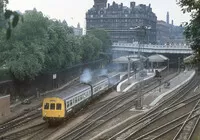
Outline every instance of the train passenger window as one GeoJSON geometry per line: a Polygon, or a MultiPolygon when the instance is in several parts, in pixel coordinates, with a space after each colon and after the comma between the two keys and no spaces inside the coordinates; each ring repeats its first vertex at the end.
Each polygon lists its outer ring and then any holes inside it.
{"type": "Polygon", "coordinates": [[[50,105],[50,109],[53,110],[55,110],[55,103],[51,103],[50,105]]]}
{"type": "Polygon", "coordinates": [[[72,100],[70,100],[70,106],[72,106],[72,100]]]}
{"type": "Polygon", "coordinates": [[[75,103],[77,103],[77,97],[75,97],[75,103]]]}
{"type": "Polygon", "coordinates": [[[56,105],[56,110],[61,110],[61,105],[62,104],[58,103],[56,105]]]}
{"type": "Polygon", "coordinates": [[[45,110],[49,109],[49,103],[47,103],[44,105],[44,109],[47,109],[45,110]]]}
{"type": "Polygon", "coordinates": [[[67,105],[68,108],[70,105],[68,100],[67,105]]]}

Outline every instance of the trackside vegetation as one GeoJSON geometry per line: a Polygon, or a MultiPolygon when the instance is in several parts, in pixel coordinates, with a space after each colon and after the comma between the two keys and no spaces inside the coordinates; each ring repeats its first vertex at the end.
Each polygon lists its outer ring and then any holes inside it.
{"type": "Polygon", "coordinates": [[[103,57],[101,54],[103,52],[108,52],[111,46],[110,38],[107,32],[103,30],[98,29],[93,29],[85,35],[81,36],[75,36],[71,27],[69,27],[66,21],[54,20],[51,19],[35,9],[24,12],[23,16],[22,14],[23,20],[18,20],[17,24],[14,28],[10,27],[8,28],[12,28],[12,32],[10,35],[9,40],[6,35],[7,29],[0,28],[0,67],[7,69],[14,79],[21,81],[27,80],[31,80],[40,74],[47,73],[52,73],[57,72],[77,64],[88,62],[99,59],[103,57]]]}

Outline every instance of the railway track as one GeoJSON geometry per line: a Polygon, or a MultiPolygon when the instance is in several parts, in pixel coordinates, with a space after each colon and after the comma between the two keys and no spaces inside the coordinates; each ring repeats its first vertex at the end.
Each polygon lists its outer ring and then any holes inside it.
{"type": "MultiPolygon", "coordinates": [[[[130,103],[132,104],[123,108],[125,109],[121,109],[121,111],[117,113],[116,105],[117,105],[121,102],[122,102],[128,98],[129,98],[135,94],[137,93],[135,92],[130,92],[126,94],[121,95],[123,96],[112,98],[114,99],[109,99],[109,101],[105,101],[106,105],[105,103],[104,105],[89,116],[85,120],[89,120],[88,121],[84,126],[83,124],[82,128],[86,127],[85,128],[84,130],[88,128],[89,126],[96,125],[96,124],[90,122],[95,122],[95,118],[102,119],[97,117],[101,116],[105,118],[106,118],[106,116],[108,121],[109,119],[108,115],[113,113],[117,115],[117,114],[121,113],[127,109],[125,108],[129,108],[134,105],[134,102],[130,103]],[[109,107],[109,108],[106,107],[110,106],[109,107]],[[104,115],[104,116],[101,115],[105,114],[104,115]]],[[[51,128],[44,126],[43,125],[43,130],[42,128],[38,130],[38,133],[37,133],[34,131],[24,131],[24,135],[20,135],[17,137],[23,136],[21,137],[25,136],[25,133],[29,133],[29,134],[33,132],[34,133],[31,137],[30,139],[42,139],[46,137],[47,137],[61,128],[65,126],[63,125],[60,126],[56,128],[51,128]],[[41,131],[42,129],[42,133],[40,133],[41,131]]],[[[23,121],[26,119],[18,119],[18,121],[11,121],[6,124],[4,124],[4,126],[8,125],[7,130],[11,129],[21,125],[26,122],[31,121],[31,118],[28,117],[29,118],[27,121],[23,121]],[[12,126],[16,125],[15,126],[15,127],[12,126]],[[11,126],[13,127],[8,127],[11,126]],[[18,126],[17,124],[18,122],[18,126]],[[15,125],[12,125],[13,124],[15,125]]],[[[150,86],[151,86],[156,83],[156,80],[154,80],[150,86]]],[[[4,128],[2,132],[6,132],[6,127],[1,127],[4,128]]],[[[101,121],[100,123],[96,123],[100,125],[97,125],[98,126],[102,125],[101,121]]],[[[31,116],[37,116],[37,114],[33,115],[31,116]]],[[[118,108],[122,108],[122,105],[121,107],[118,108]]],[[[84,125],[85,124],[85,121],[84,121],[84,125]]],[[[83,133],[86,134],[86,133],[87,132],[83,133]]],[[[112,118],[111,116],[110,119],[112,118]]],[[[78,131],[80,130],[79,128],[78,131]]],[[[40,114],[39,116],[41,116],[40,114]]],[[[82,124],[83,122],[82,123],[79,124],[82,124]]],[[[21,133],[20,131],[19,133],[21,133]]]]}
{"type": "Polygon", "coordinates": [[[44,130],[44,129],[48,127],[48,125],[44,122],[36,125],[34,125],[25,129],[20,130],[10,134],[6,135],[0,137],[0,139],[5,140],[15,140],[20,139],[20,138],[28,135],[31,134],[38,132],[40,132],[44,130]]]}
{"type": "Polygon", "coordinates": [[[17,117],[10,121],[0,125],[0,135],[1,135],[7,132],[17,128],[28,123],[33,120],[38,118],[41,117],[41,111],[39,110],[34,110],[30,112],[26,114],[26,113],[17,117]]]}
{"type": "MultiPolygon", "coordinates": [[[[116,134],[112,136],[110,136],[109,140],[113,140],[122,137],[121,139],[135,139],[143,134],[144,133],[147,133],[147,131],[144,131],[147,127],[151,129],[154,127],[149,127],[154,123],[160,118],[170,114],[171,113],[177,111],[177,109],[181,107],[181,108],[185,107],[189,104],[191,104],[195,101],[200,98],[199,94],[188,98],[184,100],[183,99],[189,92],[191,90],[195,87],[197,83],[197,79],[191,82],[181,90],[174,95],[169,98],[165,100],[159,105],[154,108],[148,112],[143,116],[135,122],[130,125],[116,134]],[[140,132],[144,132],[142,133],[140,132]],[[181,101],[182,100],[184,101],[181,101]],[[184,104],[186,105],[183,105],[184,104]]],[[[164,122],[164,120],[161,121],[164,122]]],[[[167,123],[166,121],[165,123],[167,123]]]]}
{"type": "Polygon", "coordinates": [[[192,111],[184,113],[184,114],[166,123],[154,129],[153,129],[145,134],[140,136],[140,137],[134,139],[137,140],[147,139],[156,140],[160,139],[163,140],[179,140],[177,139],[186,140],[190,140],[196,127],[200,117],[200,109],[199,104],[200,98],[198,98],[195,103],[193,108],[192,111]],[[173,134],[170,136],[169,132],[170,134],[173,130],[173,134]],[[164,136],[167,136],[167,138],[164,138],[164,136]],[[191,126],[192,124],[192,128],[191,126]],[[187,126],[188,125],[190,126],[187,126]]]}
{"type": "MultiPolygon", "coordinates": [[[[15,129],[17,129],[28,124],[32,121],[36,119],[41,118],[41,107],[42,105],[40,104],[38,105],[37,105],[33,107],[28,109],[14,117],[13,117],[5,122],[1,124],[0,125],[0,136],[6,133],[9,133],[9,131],[15,131],[15,129]]],[[[78,84],[77,80],[74,81],[62,89],[60,90],[59,91],[63,91],[64,90],[70,86],[74,84],[78,84]]],[[[48,94],[50,95],[54,93],[52,92],[50,93],[48,94]]],[[[56,94],[58,92],[57,90],[54,94],[56,94]]]]}
{"type": "Polygon", "coordinates": [[[199,107],[200,109],[200,100],[198,100],[198,101],[190,113],[185,121],[181,127],[178,132],[173,139],[174,140],[184,140],[191,139],[193,133],[196,127],[196,123],[197,124],[198,124],[200,117],[200,112],[199,107]],[[193,127],[194,125],[195,127],[193,127]],[[194,117],[195,116],[197,117],[194,117]],[[191,119],[192,118],[194,119],[191,119]]]}
{"type": "MultiPolygon", "coordinates": [[[[128,93],[123,96],[121,96],[117,98],[114,100],[116,104],[115,103],[114,108],[117,104],[119,106],[113,109],[113,108],[108,109],[107,112],[102,113],[101,110],[101,109],[97,111],[100,113],[95,112],[94,119],[88,118],[83,122],[73,129],[71,130],[73,131],[68,132],[62,136],[57,139],[80,139],[86,135],[90,132],[104,124],[115,117],[127,110],[134,106],[135,100],[138,97],[134,97],[131,99],[129,98],[134,95],[133,94],[133,93],[131,94],[130,95],[131,91],[129,94],[128,93]],[[126,100],[129,99],[131,100],[127,102],[123,104],[119,105],[118,104],[122,102],[126,99],[126,100]],[[97,114],[97,118],[96,116],[97,114]]],[[[144,92],[144,94],[149,92],[151,90],[155,88],[160,85],[156,85],[156,86],[150,89],[147,90],[149,91],[144,92]]],[[[107,104],[102,108],[107,107],[108,107],[109,104],[107,104]]],[[[152,85],[148,85],[151,86],[153,85],[156,84],[152,82],[152,85]]],[[[172,78],[168,79],[166,80],[172,80],[170,79],[172,78]]],[[[163,82],[165,82],[164,80],[163,82]]]]}

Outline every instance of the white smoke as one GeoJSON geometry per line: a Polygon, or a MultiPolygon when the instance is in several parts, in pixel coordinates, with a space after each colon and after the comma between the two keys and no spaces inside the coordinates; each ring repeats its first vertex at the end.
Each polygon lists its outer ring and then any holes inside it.
{"type": "Polygon", "coordinates": [[[108,70],[106,69],[101,69],[98,74],[98,76],[107,76],[108,74],[108,70]]]}
{"type": "Polygon", "coordinates": [[[92,81],[92,73],[90,69],[84,69],[84,70],[81,76],[80,77],[80,82],[83,83],[88,83],[92,81]]]}

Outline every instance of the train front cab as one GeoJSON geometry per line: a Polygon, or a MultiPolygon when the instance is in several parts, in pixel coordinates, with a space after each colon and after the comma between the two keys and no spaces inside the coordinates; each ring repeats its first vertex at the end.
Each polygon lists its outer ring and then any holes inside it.
{"type": "Polygon", "coordinates": [[[64,100],[61,99],[56,97],[52,97],[54,98],[46,98],[43,100],[42,113],[43,119],[51,123],[51,122],[55,122],[62,121],[65,117],[65,105],[64,100]]]}

